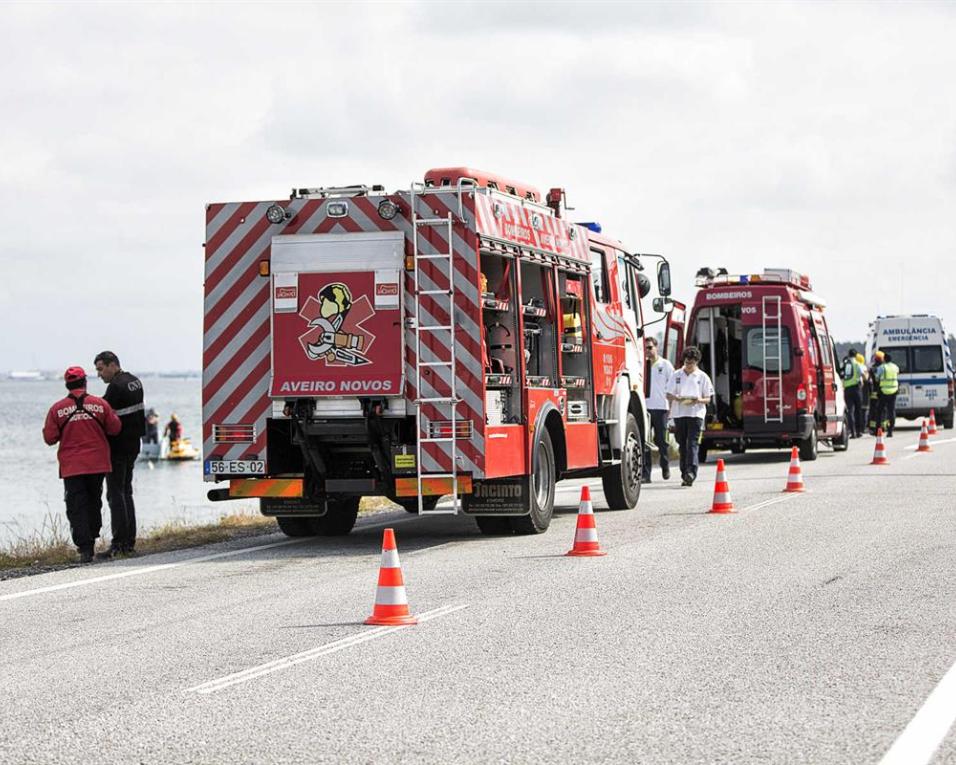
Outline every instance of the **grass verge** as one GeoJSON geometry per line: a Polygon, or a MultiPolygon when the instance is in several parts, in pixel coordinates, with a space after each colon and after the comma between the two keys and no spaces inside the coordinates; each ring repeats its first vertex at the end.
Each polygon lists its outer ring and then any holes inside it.
{"type": "MultiPolygon", "coordinates": [[[[136,551],[144,555],[194,547],[246,537],[277,532],[276,520],[256,514],[234,513],[222,516],[216,523],[192,524],[182,521],[174,521],[148,530],[137,539],[136,551]]],[[[77,551],[70,541],[69,530],[64,518],[49,514],[41,530],[27,537],[21,537],[0,548],[0,577],[16,572],[37,573],[75,564],[77,560],[77,551]]],[[[397,509],[399,507],[384,497],[365,497],[361,502],[360,513],[365,514],[397,509]]],[[[107,549],[109,543],[101,537],[97,550],[107,549]]]]}

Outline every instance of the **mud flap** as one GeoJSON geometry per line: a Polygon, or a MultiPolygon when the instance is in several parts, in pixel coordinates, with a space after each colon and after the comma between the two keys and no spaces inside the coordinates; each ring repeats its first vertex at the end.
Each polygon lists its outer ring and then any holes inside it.
{"type": "Polygon", "coordinates": [[[493,480],[475,481],[472,493],[463,496],[463,513],[474,515],[520,516],[531,514],[531,505],[532,489],[530,476],[518,476],[493,480]]]}

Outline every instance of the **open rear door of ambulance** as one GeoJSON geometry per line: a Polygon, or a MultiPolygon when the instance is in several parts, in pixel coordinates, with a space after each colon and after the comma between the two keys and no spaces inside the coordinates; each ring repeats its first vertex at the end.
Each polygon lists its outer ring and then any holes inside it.
{"type": "Polygon", "coordinates": [[[271,262],[272,296],[272,372],[270,395],[275,398],[348,397],[379,397],[403,395],[402,279],[405,236],[400,232],[359,232],[342,234],[280,235],[272,239],[271,262]]]}
{"type": "Polygon", "coordinates": [[[683,351],[685,342],[686,305],[678,301],[671,301],[672,309],[667,315],[662,346],[662,356],[671,362],[675,369],[680,366],[679,360],[683,351]]]}

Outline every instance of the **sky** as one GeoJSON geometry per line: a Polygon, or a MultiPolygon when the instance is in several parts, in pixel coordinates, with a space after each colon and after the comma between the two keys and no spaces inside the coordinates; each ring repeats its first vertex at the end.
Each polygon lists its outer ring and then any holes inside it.
{"type": "Polygon", "coordinates": [[[956,3],[496,3],[260,4],[0,4],[0,306],[7,328],[0,336],[0,370],[88,366],[99,349],[112,348],[131,371],[200,369],[205,203],[286,198],[292,187],[379,183],[401,190],[431,167],[468,164],[545,188],[564,186],[576,220],[596,220],[631,251],[665,254],[672,264],[675,298],[693,301],[693,274],[703,265],[747,273],[780,266],[806,272],[828,304],[828,320],[836,340],[860,340],[877,313],[937,313],[956,330],[956,3]]]}

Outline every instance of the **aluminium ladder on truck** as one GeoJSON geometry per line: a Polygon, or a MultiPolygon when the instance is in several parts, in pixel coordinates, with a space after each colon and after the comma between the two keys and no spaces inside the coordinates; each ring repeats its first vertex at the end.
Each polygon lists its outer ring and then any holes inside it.
{"type": "MultiPolygon", "coordinates": [[[[446,217],[418,217],[417,197],[423,197],[431,191],[421,183],[411,183],[410,196],[414,273],[414,309],[416,420],[417,437],[416,448],[416,471],[419,514],[454,514],[460,510],[457,458],[459,429],[458,405],[462,400],[457,394],[457,361],[455,345],[456,331],[454,251],[453,243],[455,218],[450,211],[446,217]],[[428,443],[443,443],[451,445],[451,471],[446,473],[429,473],[426,477],[451,479],[452,507],[425,509],[423,495],[423,445],[428,443]],[[425,397],[422,392],[422,368],[442,368],[448,371],[449,392],[447,396],[425,397]],[[424,289],[420,283],[421,265],[427,261],[440,267],[447,267],[448,289],[424,289]],[[434,360],[422,361],[422,335],[448,339],[450,357],[449,361],[434,360]],[[421,229],[428,227],[443,227],[448,252],[423,253],[419,237],[421,229]],[[423,324],[421,299],[428,295],[440,309],[447,312],[448,324],[423,324]],[[450,429],[429,427],[430,423],[422,410],[425,405],[430,405],[445,416],[450,429]]],[[[459,209],[462,190],[459,185],[459,209]]]]}
{"type": "Polygon", "coordinates": [[[782,304],[780,296],[766,295],[762,297],[762,333],[761,337],[763,366],[763,396],[764,422],[783,422],[782,345],[782,304]],[[771,404],[776,404],[776,414],[772,413],[771,404]]]}

